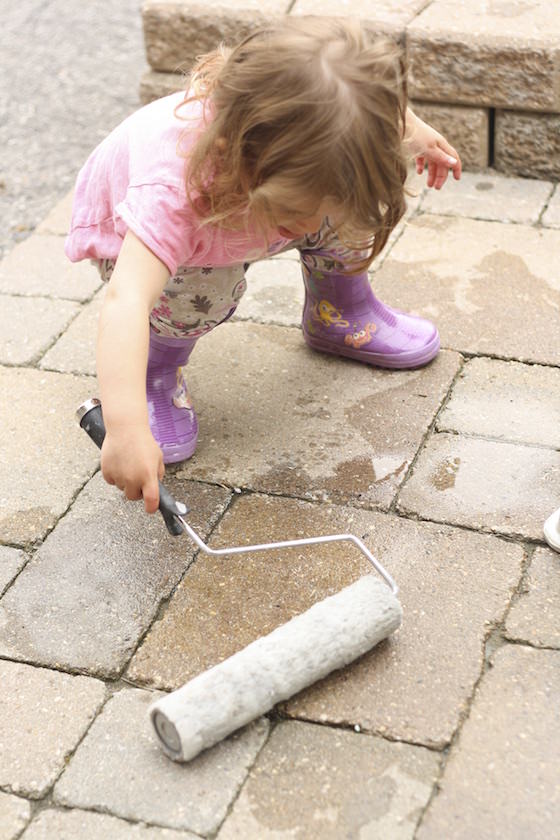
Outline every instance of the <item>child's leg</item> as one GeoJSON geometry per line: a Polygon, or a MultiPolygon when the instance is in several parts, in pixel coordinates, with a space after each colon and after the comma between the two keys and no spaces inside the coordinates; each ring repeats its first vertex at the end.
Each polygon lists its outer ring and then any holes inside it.
{"type": "MultiPolygon", "coordinates": [[[[180,268],[175,276],[171,277],[150,316],[150,339],[146,386],[150,428],[163,453],[165,463],[178,462],[191,457],[195,450],[198,433],[198,421],[186,385],[184,368],[198,339],[218,325],[229,319],[235,310],[246,288],[243,265],[227,268],[180,268]]],[[[104,279],[109,279],[113,267],[104,260],[100,271],[104,279]]]]}
{"type": "Polygon", "coordinates": [[[356,258],[356,253],[344,247],[333,232],[324,226],[320,232],[297,243],[299,247],[306,293],[302,327],[305,340],[312,348],[325,352],[349,357],[383,368],[414,368],[425,364],[437,355],[439,348],[439,336],[436,327],[427,320],[392,309],[377,299],[372,291],[366,271],[352,275],[342,273],[356,258]]]}
{"type": "Polygon", "coordinates": [[[150,428],[163,453],[165,463],[178,462],[191,457],[195,450],[198,436],[198,421],[188,392],[184,374],[184,368],[197,339],[167,337],[160,335],[151,327],[146,382],[146,391],[150,428]]]}

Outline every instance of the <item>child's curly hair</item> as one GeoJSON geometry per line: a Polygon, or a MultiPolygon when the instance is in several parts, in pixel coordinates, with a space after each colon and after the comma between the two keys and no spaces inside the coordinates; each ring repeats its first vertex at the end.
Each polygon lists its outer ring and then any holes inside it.
{"type": "Polygon", "coordinates": [[[255,221],[263,230],[278,225],[278,219],[302,219],[314,214],[325,198],[337,207],[342,220],[337,230],[345,245],[366,252],[359,267],[367,267],[383,247],[406,208],[404,184],[408,170],[402,146],[407,103],[406,72],[401,48],[387,40],[374,40],[360,24],[343,18],[287,17],[267,28],[254,33],[232,50],[223,47],[201,58],[192,71],[191,86],[185,102],[200,99],[211,116],[187,158],[187,194],[204,222],[236,227],[241,219],[255,221]]]}

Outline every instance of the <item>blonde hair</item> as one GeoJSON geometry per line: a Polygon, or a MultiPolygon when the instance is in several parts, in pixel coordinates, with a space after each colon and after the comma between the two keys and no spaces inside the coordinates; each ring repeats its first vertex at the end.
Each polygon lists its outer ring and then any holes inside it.
{"type": "Polygon", "coordinates": [[[199,59],[192,72],[190,93],[184,101],[201,100],[212,114],[188,156],[186,179],[189,200],[204,222],[235,227],[241,219],[252,220],[263,229],[276,225],[279,218],[302,219],[314,214],[326,198],[339,208],[342,220],[337,229],[344,244],[366,253],[359,265],[365,268],[383,248],[389,235],[406,209],[404,185],[407,169],[402,147],[407,99],[405,68],[401,48],[388,40],[374,40],[360,24],[343,18],[286,17],[276,24],[252,34],[234,49],[221,48],[199,59]]]}

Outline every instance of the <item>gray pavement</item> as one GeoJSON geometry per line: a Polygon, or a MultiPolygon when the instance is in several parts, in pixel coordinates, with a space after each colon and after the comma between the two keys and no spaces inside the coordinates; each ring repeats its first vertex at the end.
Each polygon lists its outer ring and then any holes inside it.
{"type": "MultiPolygon", "coordinates": [[[[383,300],[437,320],[443,348],[435,362],[419,371],[389,372],[310,352],[301,340],[299,321],[303,292],[294,253],[250,268],[248,290],[235,319],[201,340],[189,364],[189,382],[202,428],[193,460],[167,470],[165,482],[177,498],[189,501],[191,525],[217,546],[346,531],[358,534],[396,577],[405,616],[400,632],[348,668],[331,676],[183,767],[168,761],[153,738],[145,710],[158,692],[168,691],[368,570],[348,546],[220,559],[198,556],[186,537],[171,538],[161,523],[102,481],[97,450],[73,422],[75,405],[96,392],[94,349],[96,319],[103,291],[90,266],[67,266],[60,253],[69,215],[68,187],[88,148],[133,105],[142,63],[140,40],[127,56],[129,98],[104,98],[92,74],[119,75],[110,61],[128,18],[139,39],[135,4],[94,4],[85,12],[72,44],[83,78],[70,99],[90,90],[72,142],[66,151],[43,110],[54,154],[39,195],[28,182],[11,182],[20,203],[5,201],[6,224],[28,226],[3,231],[7,254],[0,267],[0,439],[3,445],[0,490],[0,838],[31,840],[174,840],[206,837],[221,840],[428,840],[559,838],[560,556],[543,543],[542,522],[560,503],[560,291],[556,254],[560,254],[559,187],[553,183],[470,174],[438,195],[421,192],[372,273],[372,284],[383,300]],[[99,68],[84,69],[104,35],[99,68]],[[102,11],[119,21],[108,36],[102,11]]],[[[61,4],[28,4],[10,12],[10,32],[55,33],[61,4]]],[[[40,78],[38,110],[55,89],[40,78]]],[[[69,54],[59,65],[70,85],[69,54]]],[[[19,131],[33,129],[18,113],[19,131]]],[[[36,55],[51,54],[45,42],[36,55]]]]}
{"type": "Polygon", "coordinates": [[[137,106],[139,80],[145,67],[139,0],[89,0],[84,3],[68,3],[63,0],[21,0],[16,3],[2,3],[2,30],[0,37],[0,149],[0,256],[29,235],[57,200],[66,194],[86,156],[105,134],[137,106]]]}

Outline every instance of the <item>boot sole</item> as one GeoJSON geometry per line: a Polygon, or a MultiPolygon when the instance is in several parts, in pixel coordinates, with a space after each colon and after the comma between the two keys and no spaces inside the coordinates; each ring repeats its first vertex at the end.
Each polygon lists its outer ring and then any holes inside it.
{"type": "Polygon", "coordinates": [[[378,367],[390,369],[411,369],[423,366],[429,362],[438,354],[440,347],[440,339],[437,331],[431,342],[419,350],[402,352],[390,355],[357,350],[349,347],[336,345],[311,336],[303,332],[306,343],[314,350],[332,355],[350,358],[378,367]]]}
{"type": "Polygon", "coordinates": [[[177,463],[191,458],[194,453],[196,448],[197,440],[195,439],[194,441],[183,444],[168,444],[160,445],[163,455],[164,464],[177,463]]]}

